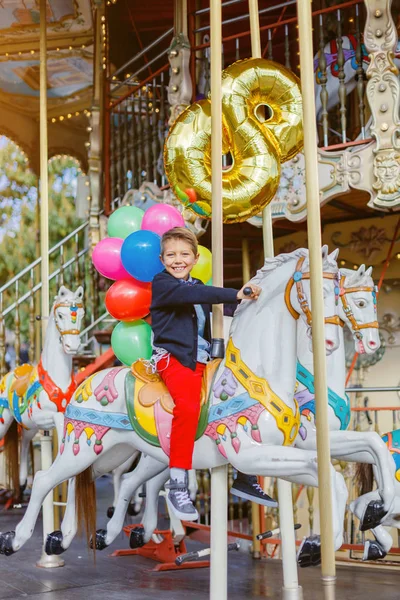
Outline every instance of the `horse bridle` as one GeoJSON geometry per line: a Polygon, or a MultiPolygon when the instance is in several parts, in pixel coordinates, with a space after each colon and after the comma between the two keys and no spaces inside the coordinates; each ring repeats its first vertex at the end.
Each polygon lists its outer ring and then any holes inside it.
{"type": "Polygon", "coordinates": [[[355,320],[354,314],[347,300],[346,295],[352,293],[364,291],[373,293],[373,299],[376,312],[376,287],[372,287],[364,286],[348,288],[344,288],[345,276],[341,274],[340,279],[340,285],[339,296],[341,300],[344,312],[351,325],[354,336],[360,341],[362,340],[363,336],[361,329],[372,328],[379,328],[379,324],[376,320],[371,322],[360,324],[355,320]]]}
{"type": "MultiPolygon", "coordinates": [[[[312,314],[309,306],[308,301],[303,289],[302,281],[306,279],[310,279],[310,272],[302,272],[301,269],[305,260],[305,257],[300,257],[296,265],[296,269],[293,275],[289,280],[286,286],[285,293],[285,303],[291,315],[297,320],[299,319],[300,315],[292,305],[290,299],[290,295],[293,285],[296,285],[297,297],[301,310],[305,316],[308,327],[311,327],[312,323],[312,314]]],[[[339,282],[337,273],[323,272],[323,279],[337,280],[337,285],[335,286],[336,304],[340,291],[338,284],[339,282]]],[[[343,327],[344,323],[338,315],[327,317],[324,318],[325,324],[331,324],[343,327]]]]}
{"type": "MultiPolygon", "coordinates": [[[[374,328],[379,328],[379,323],[375,321],[359,324],[356,320],[353,312],[347,300],[346,295],[352,293],[364,291],[373,293],[375,309],[376,311],[376,287],[364,286],[344,288],[345,276],[340,274],[323,272],[323,279],[338,280],[338,286],[335,287],[336,303],[341,300],[344,312],[351,325],[353,333],[360,342],[363,337],[361,329],[374,328]]],[[[308,301],[303,289],[302,281],[306,279],[310,279],[310,272],[303,273],[301,269],[306,257],[300,257],[297,263],[295,272],[289,281],[285,290],[285,303],[289,311],[296,320],[301,316],[292,305],[290,299],[290,295],[293,285],[296,284],[297,296],[301,309],[306,318],[307,325],[311,328],[312,320],[312,314],[309,306],[308,301]]],[[[345,322],[337,315],[325,318],[325,323],[333,324],[343,327],[345,322]]]]}
{"type": "MultiPolygon", "coordinates": [[[[61,330],[58,323],[56,312],[57,308],[62,307],[66,307],[70,309],[71,313],[75,313],[75,320],[76,318],[76,313],[79,308],[83,308],[83,304],[81,303],[60,302],[60,303],[55,304],[53,309],[56,327],[58,331],[61,336],[66,335],[79,335],[80,331],[77,329],[61,330]]],[[[74,319],[74,316],[71,317],[74,319]]]]}

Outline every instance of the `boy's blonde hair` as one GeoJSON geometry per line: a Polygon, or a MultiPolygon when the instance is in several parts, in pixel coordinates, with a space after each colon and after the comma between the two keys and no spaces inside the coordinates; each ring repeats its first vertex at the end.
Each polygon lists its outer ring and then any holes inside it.
{"type": "Polygon", "coordinates": [[[198,244],[196,236],[188,229],[183,227],[174,227],[163,234],[161,241],[161,257],[164,253],[165,243],[171,240],[181,240],[187,243],[191,248],[191,249],[196,257],[198,253],[198,244]]]}

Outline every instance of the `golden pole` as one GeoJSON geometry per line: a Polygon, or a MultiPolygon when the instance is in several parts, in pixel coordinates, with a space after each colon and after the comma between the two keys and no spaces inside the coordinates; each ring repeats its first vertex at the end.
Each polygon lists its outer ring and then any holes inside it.
{"type": "MultiPolygon", "coordinates": [[[[261,58],[262,56],[261,50],[260,31],[258,7],[258,0],[249,0],[249,10],[250,24],[251,38],[252,58],[261,58]]],[[[273,232],[271,206],[269,205],[264,208],[262,213],[263,217],[263,244],[265,257],[273,257],[274,255],[273,232]]]]}
{"type": "MultiPolygon", "coordinates": [[[[49,222],[48,215],[48,143],[47,120],[47,25],[46,12],[47,4],[46,0],[40,0],[40,224],[41,280],[42,284],[41,295],[41,319],[42,344],[45,337],[49,314],[49,233],[48,226],[49,222]]],[[[54,531],[53,491],[46,496],[43,505],[43,536],[44,542],[48,534],[54,531]]],[[[47,470],[52,465],[52,439],[48,431],[44,431],[41,440],[41,464],[42,470],[47,470]]],[[[57,556],[49,556],[43,551],[37,565],[41,567],[49,568],[63,566],[65,562],[57,556]]]]}
{"type": "Polygon", "coordinates": [[[251,276],[250,259],[248,239],[243,237],[242,242],[242,274],[243,284],[245,284],[249,281],[251,276]]]}
{"type": "MultiPolygon", "coordinates": [[[[210,27],[211,65],[211,162],[212,184],[212,254],[213,282],[215,286],[223,286],[223,231],[222,208],[222,94],[221,89],[222,57],[221,53],[222,43],[222,17],[221,0],[210,0],[210,27]]],[[[211,537],[210,600],[227,600],[227,511],[228,507],[227,498],[227,465],[212,469],[211,476],[211,537]]],[[[223,305],[216,305],[213,309],[213,338],[223,338],[223,305]]]]}
{"type": "MultiPolygon", "coordinates": [[[[298,584],[298,580],[293,510],[291,490],[291,483],[278,478],[277,483],[279,507],[279,520],[282,544],[281,549],[283,575],[282,600],[299,600],[303,599],[302,588],[298,584]]],[[[249,10],[251,37],[252,53],[252,58],[261,58],[261,48],[258,4],[258,0],[249,0],[249,10]]],[[[263,244],[265,257],[274,257],[273,231],[271,207],[269,204],[263,211],[263,244]]],[[[260,514],[253,502],[252,506],[253,524],[253,549],[257,558],[257,547],[254,542],[256,533],[260,526],[260,514]]]]}
{"type": "MultiPolygon", "coordinates": [[[[261,545],[259,540],[257,539],[257,535],[261,532],[260,515],[260,511],[264,508],[253,502],[251,503],[252,518],[252,538],[253,558],[260,558],[261,545]]],[[[242,243],[242,276],[243,284],[246,284],[250,279],[250,262],[248,240],[247,238],[243,238],[242,243]]]]}
{"type": "MultiPolygon", "coordinates": [[[[260,30],[258,8],[258,0],[249,0],[249,12],[250,22],[251,40],[252,58],[261,58],[261,51],[260,30]]],[[[265,256],[273,256],[274,252],[273,247],[273,234],[271,212],[268,206],[263,211],[263,236],[264,252],[265,256]]],[[[253,548],[253,558],[260,558],[261,545],[256,536],[260,533],[260,509],[259,505],[253,502],[251,507],[252,509],[252,526],[253,548]]],[[[245,260],[245,247],[248,255],[248,249],[247,240],[243,240],[243,264],[245,260]]],[[[250,279],[244,278],[244,284],[250,279]]],[[[244,263],[243,270],[244,272],[244,263]]]]}
{"type": "Polygon", "coordinates": [[[46,29],[46,0],[40,0],[40,232],[41,270],[42,289],[41,296],[42,334],[42,342],[46,334],[47,324],[47,318],[49,315],[49,264],[48,254],[49,250],[48,209],[48,143],[47,120],[47,50],[46,46],[47,42],[46,29]]]}
{"type": "Polygon", "coordinates": [[[307,218],[311,279],[310,279],[313,314],[312,333],[315,395],[317,420],[317,441],[320,521],[321,525],[322,579],[325,600],[334,600],[336,575],[332,515],[330,444],[328,421],[328,410],[324,321],[323,287],[321,245],[321,227],[319,193],[316,120],[314,90],[311,4],[309,0],[297,0],[297,7],[299,31],[300,67],[303,100],[304,150],[306,174],[307,218]]]}

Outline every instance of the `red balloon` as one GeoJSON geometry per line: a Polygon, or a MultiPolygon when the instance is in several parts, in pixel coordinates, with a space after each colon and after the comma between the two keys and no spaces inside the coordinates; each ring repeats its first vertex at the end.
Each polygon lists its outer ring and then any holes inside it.
{"type": "Polygon", "coordinates": [[[108,290],[105,297],[105,304],[108,312],[115,318],[121,321],[133,321],[141,319],[149,314],[151,301],[151,283],[138,281],[132,278],[116,281],[108,290]]]}

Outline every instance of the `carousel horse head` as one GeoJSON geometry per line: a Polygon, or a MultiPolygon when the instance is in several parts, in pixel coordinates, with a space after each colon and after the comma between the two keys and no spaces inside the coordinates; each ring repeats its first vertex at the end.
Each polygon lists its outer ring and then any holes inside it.
{"type": "MultiPolygon", "coordinates": [[[[325,244],[321,249],[322,257],[323,280],[324,319],[325,327],[325,346],[326,354],[329,355],[339,347],[340,343],[339,332],[340,320],[337,314],[338,279],[338,270],[337,261],[338,249],[329,254],[328,248],[325,244]]],[[[296,319],[301,318],[307,327],[307,333],[310,339],[311,350],[312,348],[311,334],[312,328],[312,312],[310,286],[310,278],[309,255],[308,250],[303,250],[304,256],[299,258],[296,265],[296,269],[285,290],[285,302],[287,307],[291,313],[296,319]]]]}
{"type": "Polygon", "coordinates": [[[84,314],[83,298],[84,290],[80,285],[74,293],[63,285],[62,285],[59,290],[54,302],[51,313],[54,320],[55,326],[60,336],[60,341],[66,354],[73,355],[77,353],[81,343],[80,336],[80,332],[82,325],[84,314]]]}
{"type": "MultiPolygon", "coordinates": [[[[260,314],[263,309],[264,305],[268,306],[269,300],[275,291],[284,291],[284,304],[281,310],[287,310],[295,320],[302,319],[306,325],[309,337],[311,337],[312,315],[310,284],[309,253],[307,249],[298,249],[293,252],[279,255],[273,258],[267,258],[264,265],[258,272],[252,282],[258,285],[264,290],[257,303],[245,303],[245,306],[240,305],[235,314],[242,314],[245,307],[260,314]],[[279,271],[282,271],[282,277],[279,277],[279,271]]],[[[337,250],[329,254],[327,246],[322,246],[324,304],[325,336],[325,348],[328,355],[338,348],[340,344],[339,331],[340,319],[337,314],[338,282],[337,250]]]]}
{"type": "Polygon", "coordinates": [[[366,353],[371,355],[378,350],[381,344],[379,336],[379,332],[377,318],[377,289],[371,276],[372,268],[365,269],[365,265],[361,265],[358,270],[354,271],[347,269],[341,269],[340,273],[339,312],[340,318],[346,323],[353,335],[355,342],[356,351],[360,354],[366,353]]]}

